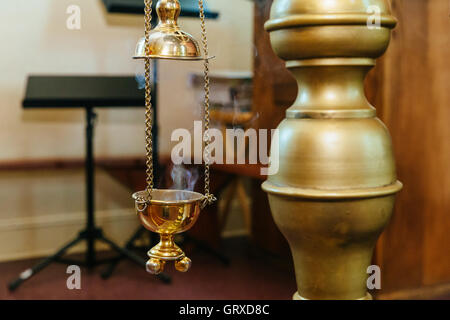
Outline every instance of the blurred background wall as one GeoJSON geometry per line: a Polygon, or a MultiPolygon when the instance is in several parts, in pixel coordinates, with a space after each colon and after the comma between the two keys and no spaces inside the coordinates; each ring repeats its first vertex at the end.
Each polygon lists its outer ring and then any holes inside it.
{"type": "MultiPolygon", "coordinates": [[[[2,31],[2,47],[0,55],[0,261],[4,260],[45,255],[70,238],[84,222],[84,181],[82,168],[60,170],[50,169],[28,170],[55,159],[78,160],[84,158],[84,112],[80,110],[44,110],[24,111],[21,107],[27,76],[31,74],[60,75],[74,74],[101,75],[132,75],[143,71],[141,63],[132,60],[135,44],[143,34],[143,19],[141,15],[108,14],[100,0],[16,0],[0,2],[0,27],[2,31]],[[70,30],[66,27],[67,9],[71,5],[78,5],[81,10],[81,30],[70,30]]],[[[220,19],[208,22],[210,52],[218,57],[212,62],[212,70],[239,71],[251,71],[253,60],[253,3],[245,0],[208,0],[211,9],[220,13],[220,19]]],[[[162,63],[159,69],[159,114],[161,151],[163,155],[170,152],[170,135],[173,129],[182,127],[189,129],[201,114],[200,106],[188,80],[188,74],[202,71],[201,63],[162,63]]],[[[142,108],[124,109],[98,110],[99,118],[96,130],[95,153],[97,157],[140,157],[144,155],[144,125],[142,108]]],[[[100,223],[113,238],[120,240],[128,237],[137,224],[133,213],[129,190],[119,184],[102,171],[97,172],[97,213],[100,223]]],[[[185,30],[199,37],[199,20],[186,18],[180,20],[185,30]]]]}

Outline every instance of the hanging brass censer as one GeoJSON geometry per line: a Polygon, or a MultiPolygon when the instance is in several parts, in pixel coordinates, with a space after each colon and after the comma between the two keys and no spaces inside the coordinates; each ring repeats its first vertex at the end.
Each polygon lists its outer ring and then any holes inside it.
{"type": "Polygon", "coordinates": [[[149,259],[146,268],[149,273],[156,274],[162,272],[167,261],[175,261],[175,267],[178,271],[185,272],[191,267],[191,261],[185,254],[174,242],[174,235],[188,230],[194,225],[202,208],[216,200],[209,190],[210,138],[208,133],[209,125],[209,61],[203,0],[199,0],[199,7],[202,33],[203,55],[197,41],[190,35],[179,28],[177,21],[181,8],[178,0],[158,0],[156,7],[159,23],[154,29],[151,28],[152,6],[152,0],[145,0],[145,35],[138,43],[134,59],[144,59],[145,65],[146,143],[147,189],[133,194],[137,213],[141,222],[146,229],[160,234],[160,242],[148,252],[149,259]],[[205,168],[205,194],[182,190],[162,190],[154,189],[153,180],[153,139],[152,135],[153,117],[153,111],[151,101],[151,59],[198,60],[204,60],[205,93],[204,110],[205,116],[204,120],[205,138],[204,154],[205,168]]]}

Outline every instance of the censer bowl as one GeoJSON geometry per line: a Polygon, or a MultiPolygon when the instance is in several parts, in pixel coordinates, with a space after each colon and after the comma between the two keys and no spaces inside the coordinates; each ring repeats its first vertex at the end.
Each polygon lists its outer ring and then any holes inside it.
{"type": "Polygon", "coordinates": [[[178,271],[185,272],[191,267],[191,261],[179,247],[173,241],[174,235],[189,230],[195,223],[199,215],[204,197],[202,194],[190,191],[180,190],[164,190],[154,189],[151,193],[151,198],[148,191],[141,191],[133,194],[133,199],[135,200],[136,210],[142,224],[145,228],[153,232],[160,234],[160,242],[147,253],[150,259],[147,263],[147,271],[153,274],[157,274],[163,271],[166,261],[175,261],[175,267],[178,271]]]}

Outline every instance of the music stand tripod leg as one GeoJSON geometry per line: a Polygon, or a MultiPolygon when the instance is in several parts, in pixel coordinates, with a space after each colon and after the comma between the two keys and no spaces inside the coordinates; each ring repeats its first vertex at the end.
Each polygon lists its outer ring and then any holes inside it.
{"type": "Polygon", "coordinates": [[[54,262],[58,262],[58,259],[70,248],[75,245],[82,240],[83,240],[81,236],[79,236],[61,248],[55,254],[44,259],[40,262],[34,266],[24,271],[20,274],[18,278],[10,282],[8,286],[9,290],[12,291],[16,290],[22,283],[29,279],[36,274],[41,271],[49,265],[54,262]]]}

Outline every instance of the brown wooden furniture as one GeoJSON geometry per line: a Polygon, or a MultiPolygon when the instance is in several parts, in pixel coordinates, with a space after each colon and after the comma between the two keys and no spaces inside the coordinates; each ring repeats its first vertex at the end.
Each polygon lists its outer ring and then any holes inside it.
{"type": "Polygon", "coordinates": [[[449,39],[450,21],[449,17],[450,3],[446,0],[392,0],[393,13],[399,21],[398,27],[394,30],[392,44],[382,63],[378,67],[369,88],[378,88],[376,95],[381,107],[379,111],[381,117],[389,128],[392,135],[398,166],[398,176],[404,184],[404,190],[398,196],[397,207],[390,226],[383,236],[377,248],[376,261],[381,267],[384,275],[382,297],[432,296],[450,290],[450,119],[450,43],[449,39]],[[411,288],[422,288],[418,291],[394,295],[396,291],[411,288]]]}
{"type": "MultiPolygon", "coordinates": [[[[277,57],[272,50],[269,40],[269,35],[264,29],[264,23],[269,17],[271,0],[255,0],[254,23],[254,42],[255,50],[254,67],[253,90],[253,105],[252,110],[258,114],[258,118],[254,125],[257,128],[274,129],[284,117],[285,110],[294,101],[297,91],[297,87],[294,78],[286,69],[282,60],[277,57]]],[[[267,195],[261,188],[261,184],[267,178],[256,175],[252,182],[252,199],[258,199],[258,201],[254,201],[252,208],[252,239],[255,244],[275,254],[283,254],[290,257],[290,251],[286,241],[274,223],[270,210],[267,195]]]]}
{"type": "MultiPolygon", "coordinates": [[[[382,268],[382,290],[374,292],[377,298],[433,298],[450,293],[450,109],[450,43],[449,38],[450,22],[449,15],[450,5],[448,0],[392,0],[393,14],[399,21],[388,51],[369,76],[367,83],[367,95],[372,104],[376,105],[379,117],[387,124],[392,135],[397,162],[399,180],[404,183],[404,189],[399,195],[393,219],[377,245],[374,262],[382,268]]],[[[258,124],[260,128],[275,128],[283,117],[286,107],[292,103],[296,95],[296,84],[282,63],[272,51],[263,24],[268,19],[271,0],[255,0],[255,46],[258,53],[254,63],[254,110],[260,113],[258,124]]],[[[257,243],[275,253],[285,246],[284,239],[279,237],[270,215],[270,211],[263,202],[257,201],[254,220],[253,236],[257,243]]],[[[254,192],[258,192],[256,184],[254,192]]]]}
{"type": "MultiPolygon", "coordinates": [[[[251,234],[251,217],[252,215],[250,202],[244,185],[244,180],[241,175],[236,175],[231,182],[226,193],[223,198],[218,201],[224,201],[225,205],[219,214],[221,218],[220,225],[220,231],[222,234],[225,229],[231,210],[234,198],[238,199],[245,224],[246,230],[251,234]]],[[[211,120],[221,125],[221,130],[224,137],[225,148],[229,148],[229,142],[227,139],[226,131],[229,127],[240,126],[245,130],[251,125],[251,120],[255,118],[254,112],[237,112],[219,109],[211,111],[211,120]]],[[[238,152],[242,152],[243,150],[232,150],[235,155],[238,152]]],[[[225,154],[228,154],[228,149],[225,149],[225,154]]],[[[215,167],[220,170],[220,165],[215,167]]],[[[234,147],[234,143],[230,145],[234,147]]],[[[247,149],[243,151],[247,153],[247,149]]]]}

